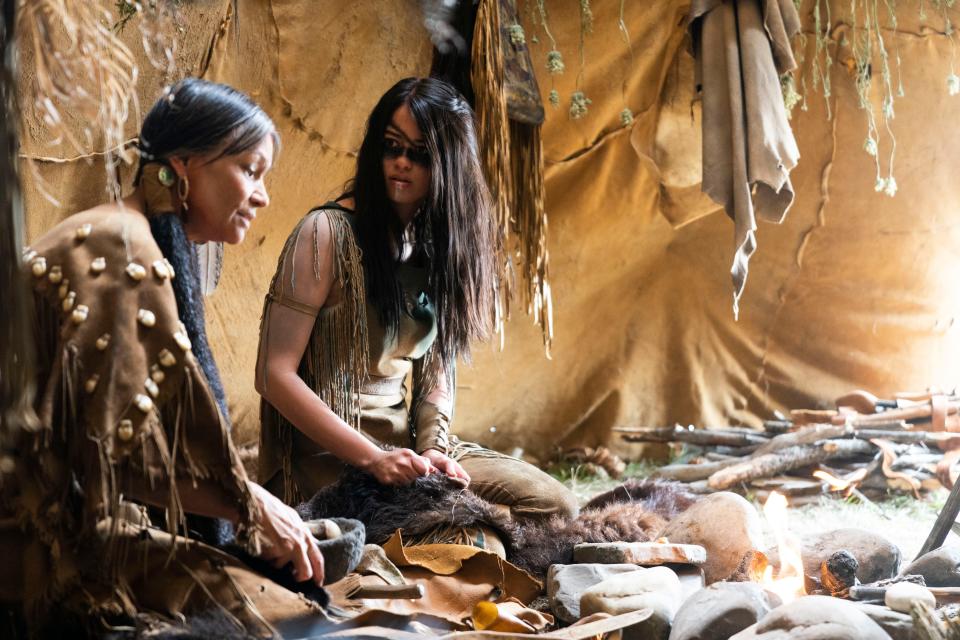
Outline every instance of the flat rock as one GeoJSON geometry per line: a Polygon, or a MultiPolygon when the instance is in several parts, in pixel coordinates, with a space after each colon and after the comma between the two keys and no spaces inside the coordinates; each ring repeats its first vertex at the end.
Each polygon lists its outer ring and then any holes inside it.
{"type": "Polygon", "coordinates": [[[895,611],[885,606],[855,602],[856,606],[887,632],[893,640],[920,640],[920,635],[916,632],[911,615],[895,611]]]}
{"type": "Polygon", "coordinates": [[[702,546],[687,544],[644,542],[606,542],[604,543],[582,543],[574,546],[574,560],[578,563],[602,563],[611,564],[630,563],[641,566],[653,566],[671,563],[702,564],[707,560],[706,550],[702,546]]]}
{"type": "Polygon", "coordinates": [[[890,609],[904,613],[910,613],[913,602],[924,602],[930,605],[931,608],[936,608],[936,599],[932,592],[926,587],[910,582],[900,582],[887,587],[884,598],[884,602],[890,609]]]}
{"type": "Polygon", "coordinates": [[[890,635],[852,602],[828,596],[806,596],[776,608],[755,624],[731,637],[732,640],[892,640],[890,635]]]}
{"type": "Polygon", "coordinates": [[[941,547],[923,555],[902,569],[901,575],[922,575],[927,587],[960,587],[960,548],[954,547],[941,547]]]}
{"type": "Polygon", "coordinates": [[[672,622],[682,600],[680,581],[676,574],[668,567],[656,566],[614,576],[585,590],[581,596],[580,611],[583,616],[601,612],[616,615],[648,608],[653,612],[650,617],[638,624],[624,630],[623,640],[667,640],[672,622]]]}
{"type": "Polygon", "coordinates": [[[683,564],[670,564],[665,566],[671,569],[677,575],[680,582],[681,590],[681,603],[694,593],[704,588],[705,584],[705,579],[703,570],[700,566],[683,564]]]}
{"type": "Polygon", "coordinates": [[[582,618],[580,611],[580,597],[585,590],[609,578],[619,574],[638,571],[635,564],[606,564],[588,563],[590,564],[552,565],[547,572],[546,588],[551,610],[558,619],[569,624],[582,618]]]}
{"type": "Polygon", "coordinates": [[[741,496],[730,492],[717,492],[703,497],[669,523],[659,535],[674,543],[700,545],[706,549],[707,558],[703,566],[707,584],[725,579],[736,570],[742,558],[750,551],[765,551],[762,523],[759,514],[752,504],[741,496]]]}
{"type": "Polygon", "coordinates": [[[725,640],[736,633],[754,624],[781,603],[779,597],[764,590],[759,584],[747,582],[716,582],[686,599],[674,618],[669,640],[725,640]]]}
{"type": "MultiPolygon", "coordinates": [[[[855,557],[859,565],[855,575],[863,585],[894,577],[898,574],[901,560],[901,552],[897,546],[879,534],[856,528],[845,528],[809,535],[803,539],[801,552],[805,574],[813,576],[820,576],[820,564],[837,551],[846,550],[855,557]]],[[[779,566],[778,550],[772,548],[768,555],[771,565],[779,566]]]]}

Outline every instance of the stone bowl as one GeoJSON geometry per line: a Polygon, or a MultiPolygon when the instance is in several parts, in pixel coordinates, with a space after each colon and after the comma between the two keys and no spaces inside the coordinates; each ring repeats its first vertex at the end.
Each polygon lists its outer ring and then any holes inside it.
{"type": "MultiPolygon", "coordinates": [[[[330,584],[341,579],[356,568],[362,558],[366,535],[363,523],[357,520],[344,518],[327,518],[338,525],[341,531],[341,535],[332,539],[316,539],[316,543],[324,558],[324,584],[330,584]]],[[[308,521],[304,523],[309,527],[314,521],[308,521]]]]}

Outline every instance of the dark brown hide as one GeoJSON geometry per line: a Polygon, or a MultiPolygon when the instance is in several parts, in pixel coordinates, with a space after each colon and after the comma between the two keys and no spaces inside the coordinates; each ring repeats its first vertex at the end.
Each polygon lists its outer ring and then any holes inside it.
{"type": "Polygon", "coordinates": [[[346,517],[360,520],[367,528],[367,543],[382,544],[399,528],[409,537],[419,537],[434,529],[486,525],[500,534],[509,561],[537,577],[544,577],[550,564],[572,562],[573,547],[581,542],[649,541],[671,516],[687,508],[694,498],[677,483],[654,481],[630,481],[609,493],[615,497],[607,499],[605,494],[590,502],[577,519],[569,520],[557,516],[544,521],[537,521],[506,518],[501,511],[467,489],[459,482],[439,474],[420,478],[408,486],[392,487],[379,484],[372,475],[351,468],[335,483],[321,490],[296,509],[304,519],[346,517]]]}

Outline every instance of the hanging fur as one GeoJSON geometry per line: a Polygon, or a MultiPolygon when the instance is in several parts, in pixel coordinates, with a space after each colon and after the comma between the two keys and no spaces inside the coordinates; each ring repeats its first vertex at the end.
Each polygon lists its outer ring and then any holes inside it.
{"type": "Polygon", "coordinates": [[[676,483],[653,481],[637,481],[634,502],[616,502],[584,510],[578,518],[570,520],[556,516],[545,521],[511,519],[493,505],[474,494],[459,481],[440,474],[423,477],[406,486],[387,486],[381,484],[371,475],[350,466],[337,482],[319,491],[308,501],[298,506],[297,510],[305,520],[336,516],[353,518],[361,521],[367,529],[367,543],[382,544],[399,528],[407,539],[420,540],[437,538],[430,533],[485,525],[499,534],[505,547],[508,560],[536,577],[543,578],[550,564],[572,562],[574,545],[585,542],[650,541],[663,527],[670,516],[689,507],[688,496],[676,483]]]}
{"type": "Polygon", "coordinates": [[[474,28],[471,58],[471,81],[475,96],[475,109],[481,158],[487,183],[494,200],[494,210],[499,231],[502,237],[502,254],[497,257],[500,270],[497,295],[496,310],[497,331],[502,335],[503,323],[509,315],[509,307],[513,286],[512,259],[509,252],[508,242],[511,216],[509,199],[511,192],[509,130],[506,97],[504,89],[504,63],[500,21],[499,0],[480,0],[474,28]]]}
{"type": "Polygon", "coordinates": [[[513,201],[512,232],[517,237],[524,290],[524,302],[527,312],[541,328],[546,355],[550,356],[553,338],[552,296],[549,281],[549,255],[547,247],[547,217],[544,206],[545,188],[543,178],[544,169],[541,133],[541,125],[510,120],[510,137],[511,185],[513,189],[513,201]]]}

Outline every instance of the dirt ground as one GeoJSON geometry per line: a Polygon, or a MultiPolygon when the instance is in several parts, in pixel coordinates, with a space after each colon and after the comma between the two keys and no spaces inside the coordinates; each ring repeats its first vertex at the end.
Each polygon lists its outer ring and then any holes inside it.
{"type": "MultiPolygon", "coordinates": [[[[924,496],[918,500],[909,495],[892,494],[886,500],[866,503],[826,495],[815,503],[789,509],[789,531],[798,537],[839,528],[855,527],[880,533],[900,548],[905,563],[911,561],[919,551],[932,527],[948,495],[948,491],[942,490],[924,496]]],[[[656,469],[656,465],[645,463],[632,463],[621,479],[615,480],[585,473],[583,467],[572,466],[552,469],[550,473],[559,479],[575,493],[582,504],[595,495],[614,487],[628,477],[644,478],[656,469]]],[[[960,537],[951,532],[946,540],[945,545],[960,545],[960,537]]],[[[767,529],[768,544],[773,544],[773,534],[767,529]]],[[[763,506],[749,495],[759,510],[763,506]]]]}

